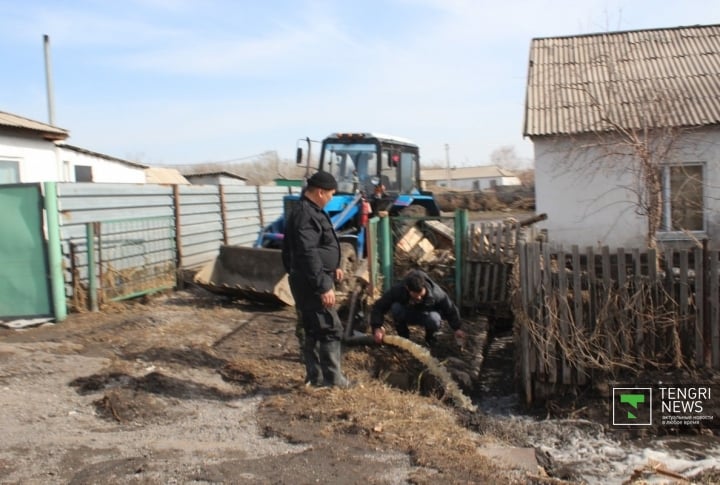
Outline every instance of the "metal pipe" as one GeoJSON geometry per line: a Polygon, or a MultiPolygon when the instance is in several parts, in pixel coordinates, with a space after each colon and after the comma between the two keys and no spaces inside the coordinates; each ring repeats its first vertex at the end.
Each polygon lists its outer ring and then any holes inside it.
{"type": "Polygon", "coordinates": [[[455,302],[458,307],[462,309],[462,296],[463,292],[462,285],[463,277],[462,273],[465,265],[465,243],[467,234],[468,218],[468,211],[465,209],[459,209],[455,211],[454,225],[455,243],[455,302]]]}
{"type": "Polygon", "coordinates": [[[55,182],[44,182],[44,206],[47,226],[48,248],[48,254],[54,314],[56,321],[63,321],[67,316],[67,305],[64,284],[64,278],[62,264],[62,256],[57,197],[57,186],[55,182]]]}
{"type": "Polygon", "coordinates": [[[86,236],[87,258],[88,286],[88,300],[89,310],[93,312],[98,312],[97,284],[96,273],[95,246],[95,223],[90,222],[86,224],[86,236]]]}
{"type": "Polygon", "coordinates": [[[104,279],[103,262],[103,248],[102,227],[101,222],[94,222],[93,225],[95,235],[97,239],[97,258],[98,286],[97,301],[98,305],[105,303],[104,279]]]}
{"type": "Polygon", "coordinates": [[[392,235],[390,227],[390,220],[389,216],[384,216],[380,218],[379,227],[379,236],[380,241],[379,246],[381,272],[383,276],[383,291],[388,291],[391,287],[393,282],[392,253],[392,235]]]}

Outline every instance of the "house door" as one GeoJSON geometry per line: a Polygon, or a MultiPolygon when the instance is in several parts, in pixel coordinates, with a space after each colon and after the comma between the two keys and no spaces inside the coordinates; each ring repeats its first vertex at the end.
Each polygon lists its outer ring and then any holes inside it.
{"type": "Polygon", "coordinates": [[[52,302],[48,261],[43,228],[43,202],[40,184],[23,184],[21,185],[0,185],[0,253],[0,320],[20,318],[52,316],[52,302]]]}

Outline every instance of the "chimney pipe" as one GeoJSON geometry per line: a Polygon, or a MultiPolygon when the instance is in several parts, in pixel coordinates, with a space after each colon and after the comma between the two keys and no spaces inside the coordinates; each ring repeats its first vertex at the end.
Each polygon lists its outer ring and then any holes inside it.
{"type": "Polygon", "coordinates": [[[48,107],[48,121],[50,125],[55,125],[54,106],[54,100],[51,69],[49,37],[46,33],[43,37],[44,43],[45,70],[46,72],[46,83],[48,107]]]}

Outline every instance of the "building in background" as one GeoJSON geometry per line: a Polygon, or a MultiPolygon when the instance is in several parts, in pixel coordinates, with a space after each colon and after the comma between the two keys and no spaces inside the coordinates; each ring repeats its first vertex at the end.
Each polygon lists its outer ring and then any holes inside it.
{"type": "Polygon", "coordinates": [[[191,184],[198,185],[246,185],[247,180],[246,178],[227,171],[212,171],[208,172],[197,172],[185,174],[183,175],[191,184]]]}
{"type": "Polygon", "coordinates": [[[64,143],[69,137],[69,131],[61,128],[5,112],[0,112],[0,184],[48,182],[94,182],[117,183],[145,183],[145,165],[102,154],[64,143]]]}
{"type": "Polygon", "coordinates": [[[515,174],[494,165],[487,166],[440,168],[423,168],[422,173],[423,189],[430,189],[433,187],[440,187],[452,190],[486,190],[501,186],[517,186],[521,185],[521,181],[515,174]]]}
{"type": "Polygon", "coordinates": [[[95,152],[75,146],[63,144],[58,144],[63,170],[63,181],[74,182],[119,183],[146,183],[145,170],[148,166],[95,152]]]}
{"type": "Polygon", "coordinates": [[[183,176],[178,169],[165,167],[148,167],[145,171],[146,184],[169,184],[190,185],[190,181],[183,176]]]}
{"type": "Polygon", "coordinates": [[[63,129],[8,113],[0,112],[0,184],[51,181],[63,181],[63,168],[56,142],[63,141],[69,137],[69,132],[63,129]]]}

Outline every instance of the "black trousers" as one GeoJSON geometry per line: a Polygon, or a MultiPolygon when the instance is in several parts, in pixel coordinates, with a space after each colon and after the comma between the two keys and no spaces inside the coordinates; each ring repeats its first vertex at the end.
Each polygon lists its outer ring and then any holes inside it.
{"type": "Polygon", "coordinates": [[[342,323],[335,309],[324,307],[319,295],[309,293],[307,283],[302,276],[291,273],[289,280],[290,286],[302,324],[304,335],[304,339],[302,351],[306,370],[305,382],[314,385],[343,386],[348,383],[341,371],[341,341],[343,334],[342,323]]]}

